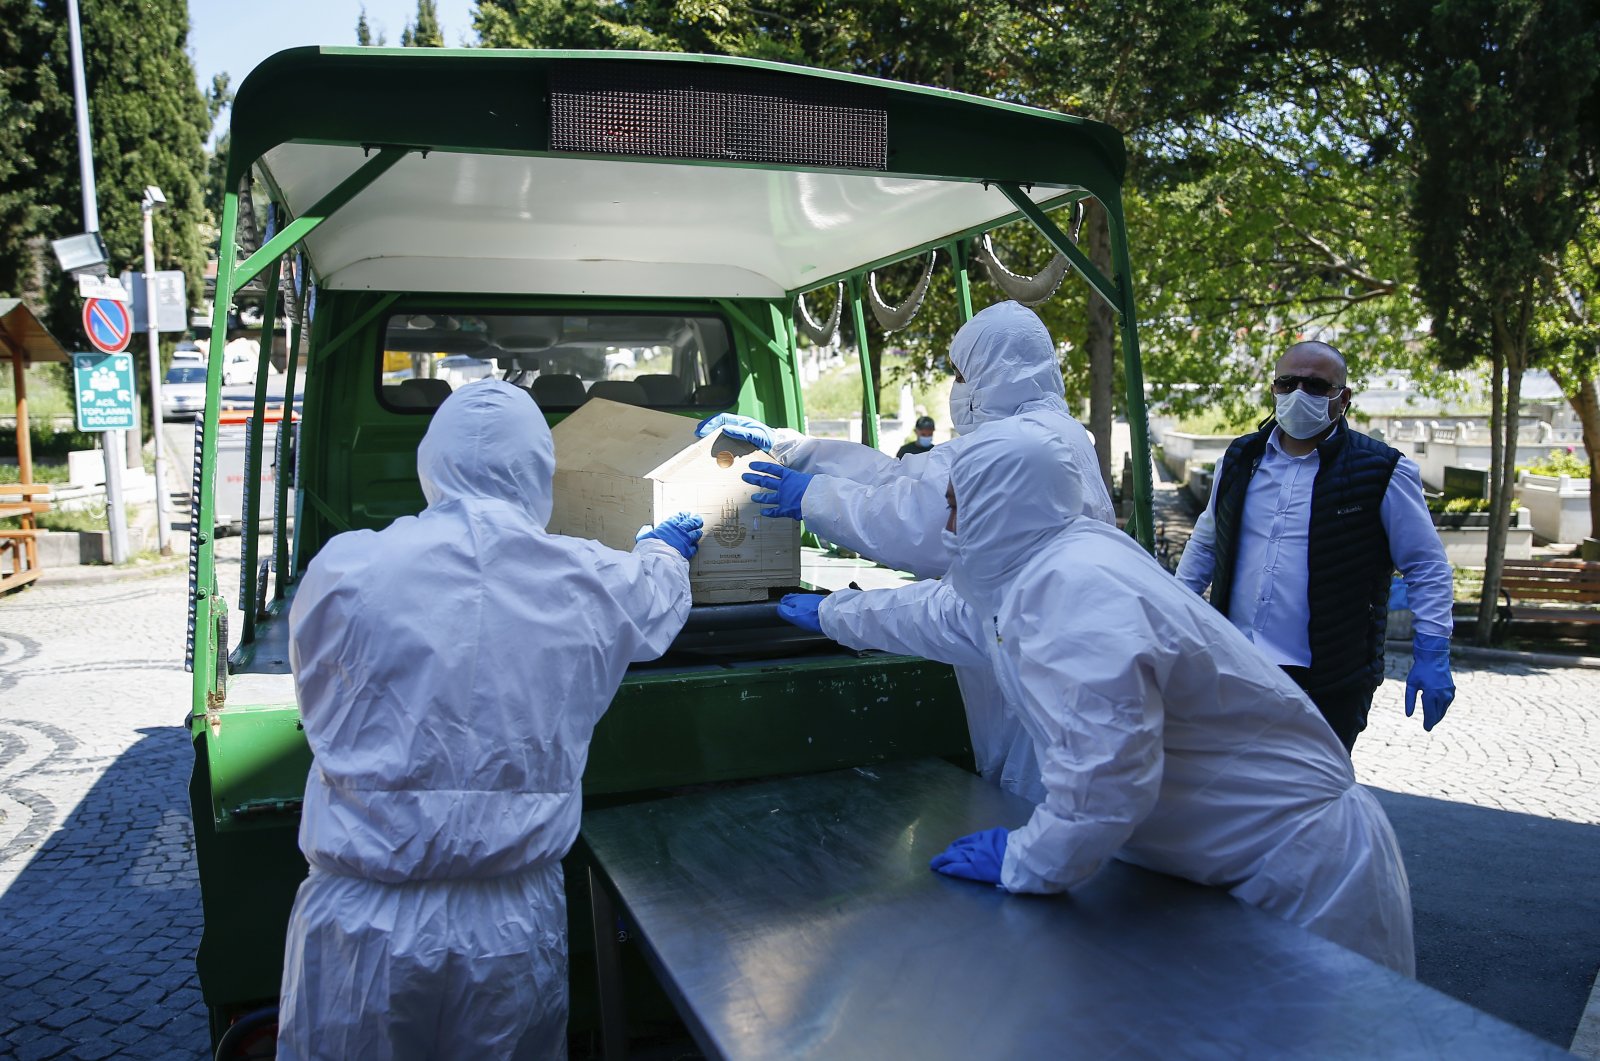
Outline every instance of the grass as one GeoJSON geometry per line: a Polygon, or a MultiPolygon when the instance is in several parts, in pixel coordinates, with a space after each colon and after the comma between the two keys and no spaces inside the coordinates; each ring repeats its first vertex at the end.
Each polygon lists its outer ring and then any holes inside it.
{"type": "MultiPolygon", "coordinates": [[[[63,376],[63,367],[56,365],[37,365],[26,370],[25,377],[30,421],[46,421],[54,417],[75,417],[76,411],[68,385],[63,376]]],[[[15,408],[15,394],[11,371],[6,371],[0,379],[0,414],[11,415],[15,408]]]]}
{"type": "MultiPolygon", "coordinates": [[[[87,508],[59,510],[55,509],[34,515],[36,526],[45,530],[61,532],[102,532],[109,529],[105,505],[101,503],[87,508]]],[[[138,525],[140,509],[138,505],[128,505],[125,511],[125,521],[130,526],[138,525]]],[[[20,527],[20,516],[0,520],[0,529],[14,529],[20,527]]]]}
{"type": "MultiPolygon", "coordinates": [[[[69,481],[69,466],[65,463],[47,462],[34,460],[32,470],[32,481],[36,483],[64,483],[69,481]]],[[[0,483],[8,483],[12,484],[20,482],[20,468],[14,464],[0,464],[0,483]]]]}
{"type": "Polygon", "coordinates": [[[1480,601],[1483,581],[1483,569],[1471,569],[1456,567],[1453,574],[1453,593],[1455,601],[1476,603],[1480,601]]]}

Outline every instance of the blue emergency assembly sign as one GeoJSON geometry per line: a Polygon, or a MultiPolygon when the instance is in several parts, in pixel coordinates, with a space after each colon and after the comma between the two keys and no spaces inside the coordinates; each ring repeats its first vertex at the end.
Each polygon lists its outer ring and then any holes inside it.
{"type": "Polygon", "coordinates": [[[136,425],[134,410],[134,369],[132,357],[126,354],[76,353],[72,355],[78,431],[97,432],[134,429],[136,425]]]}
{"type": "Polygon", "coordinates": [[[84,330],[92,345],[97,349],[107,353],[116,353],[126,349],[132,332],[132,316],[127,305],[122,302],[99,298],[86,299],[83,315],[84,330]]]}

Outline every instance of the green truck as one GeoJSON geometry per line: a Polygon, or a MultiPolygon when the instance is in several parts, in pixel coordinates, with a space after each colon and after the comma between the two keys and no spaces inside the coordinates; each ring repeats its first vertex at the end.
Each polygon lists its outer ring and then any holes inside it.
{"type": "MultiPolygon", "coordinates": [[[[381,526],[424,507],[414,456],[433,411],[452,388],[489,374],[527,386],[553,423],[594,395],[699,418],[730,410],[804,429],[796,304],[805,292],[839,289],[861,332],[863,291],[874,269],[932,253],[950,254],[963,314],[972,314],[966,271],[974,240],[997,227],[1026,218],[1118,312],[1134,448],[1133,535],[1151,540],[1149,459],[1120,187],[1124,162],[1122,138],[1108,126],[1058,113],[918,86],[751,60],[657,53],[301,48],[270,57],[241,85],[233,107],[212,334],[225,335],[230,304],[242,293],[264,292],[264,336],[288,321],[287,395],[305,391],[298,415],[266,393],[268,342],[246,429],[240,582],[222,585],[215,560],[221,364],[212,363],[196,445],[190,611],[192,810],[206,925],[197,960],[215,1047],[270,1037],[292,897],[307,868],[296,843],[309,751],[299,729],[286,621],[300,573],[332,535],[381,526]],[[1051,216],[1093,197],[1110,217],[1113,276],[1093,266],[1051,216]],[[266,489],[251,469],[276,469],[266,489]]],[[[595,734],[583,791],[590,808],[718,783],[928,756],[971,762],[962,704],[949,668],[922,660],[794,642],[771,614],[770,605],[697,607],[680,645],[663,660],[631,671],[595,734]]],[[[573,1029],[593,1020],[592,961],[583,930],[572,931],[573,1029]]],[[[806,549],[807,585],[845,585],[868,565],[806,549]]],[[[572,924],[587,926],[588,897],[569,883],[572,924]]],[[[439,630],[441,652],[460,633],[439,630]]]]}

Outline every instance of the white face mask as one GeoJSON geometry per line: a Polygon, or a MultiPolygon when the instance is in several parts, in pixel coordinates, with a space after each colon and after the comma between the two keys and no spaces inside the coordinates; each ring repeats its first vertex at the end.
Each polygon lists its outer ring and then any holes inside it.
{"type": "Polygon", "coordinates": [[[1275,396],[1277,420],[1280,428],[1289,436],[1301,440],[1310,439],[1329,427],[1333,421],[1330,411],[1332,396],[1315,397],[1298,388],[1288,394],[1275,396]]]}
{"type": "Polygon", "coordinates": [[[977,425],[973,414],[970,384],[964,381],[957,381],[952,384],[950,395],[950,414],[953,429],[959,436],[977,425]]]}
{"type": "Polygon", "coordinates": [[[957,534],[945,528],[940,531],[942,542],[953,558],[958,552],[958,543],[957,534]]]}
{"type": "Polygon", "coordinates": [[[924,436],[918,435],[915,443],[920,447],[925,448],[931,448],[933,444],[933,440],[932,436],[924,436]]]}

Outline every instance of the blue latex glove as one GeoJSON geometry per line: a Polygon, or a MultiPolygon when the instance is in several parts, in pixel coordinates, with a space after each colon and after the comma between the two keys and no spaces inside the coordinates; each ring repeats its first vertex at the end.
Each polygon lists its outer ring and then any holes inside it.
{"type": "Polygon", "coordinates": [[[1450,670],[1449,640],[1443,637],[1418,633],[1413,638],[1413,664],[1407,678],[1406,695],[1406,716],[1413,716],[1419,693],[1422,701],[1424,730],[1429,732],[1443,718],[1455,695],[1455,688],[1450,670]]]}
{"type": "Polygon", "coordinates": [[[699,516],[681,512],[665,519],[654,527],[643,528],[636,537],[636,542],[651,538],[660,540],[673,547],[686,559],[692,559],[696,553],[703,531],[703,519],[699,516]]]}
{"type": "Polygon", "coordinates": [[[945,875],[999,885],[1008,836],[1007,829],[997,827],[962,837],[930,861],[930,869],[945,875]]]}
{"type": "Polygon", "coordinates": [[[719,413],[700,422],[696,428],[696,436],[703,438],[720,430],[732,438],[746,442],[760,449],[770,452],[773,442],[770,429],[759,420],[733,413],[719,413]]]}
{"type": "Polygon", "coordinates": [[[820,594],[788,594],[781,598],[778,608],[779,617],[794,625],[813,632],[822,633],[818,611],[824,595],[820,594]]]}
{"type": "Polygon", "coordinates": [[[761,488],[759,492],[752,494],[752,502],[775,506],[763,510],[763,515],[771,517],[784,517],[798,520],[802,518],[802,498],[813,476],[778,464],[752,461],[749,466],[753,470],[741,476],[745,482],[761,488]]]}
{"type": "Polygon", "coordinates": [[[1392,611],[1409,609],[1407,584],[1401,579],[1395,578],[1391,583],[1387,605],[1387,610],[1392,611]]]}

